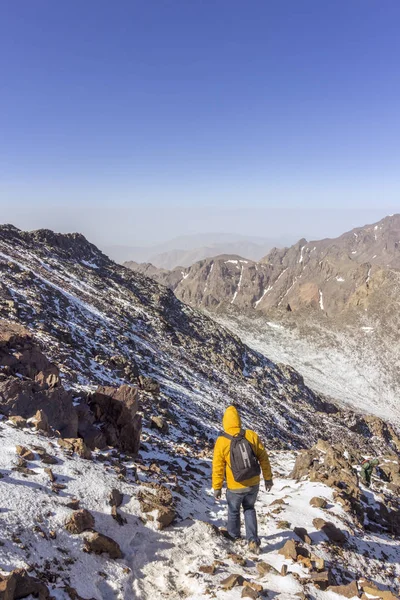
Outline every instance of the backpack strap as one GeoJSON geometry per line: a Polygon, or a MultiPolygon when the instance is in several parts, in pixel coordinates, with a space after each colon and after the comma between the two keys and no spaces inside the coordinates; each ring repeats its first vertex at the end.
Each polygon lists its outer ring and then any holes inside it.
{"type": "Polygon", "coordinates": [[[224,437],[232,441],[232,440],[245,437],[245,430],[242,429],[236,436],[232,436],[229,434],[225,432],[220,433],[221,437],[224,437]]]}

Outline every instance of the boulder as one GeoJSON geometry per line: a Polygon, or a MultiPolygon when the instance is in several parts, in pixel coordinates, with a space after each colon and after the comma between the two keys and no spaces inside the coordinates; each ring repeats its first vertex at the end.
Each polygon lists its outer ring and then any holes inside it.
{"type": "Polygon", "coordinates": [[[264,561],[258,561],[256,565],[257,570],[261,578],[265,576],[269,573],[274,572],[272,573],[277,573],[276,569],[271,565],[267,563],[264,561]]]}
{"type": "Polygon", "coordinates": [[[260,596],[259,593],[255,590],[249,587],[244,587],[242,591],[241,597],[244,598],[249,598],[252,600],[256,600],[261,597],[260,596]]]}
{"type": "Polygon", "coordinates": [[[123,385],[118,388],[100,386],[95,393],[89,397],[89,405],[97,422],[101,422],[102,432],[106,441],[107,445],[116,447],[135,456],[139,451],[142,421],[141,415],[137,414],[139,403],[138,389],[127,385],[123,385]]]}
{"type": "Polygon", "coordinates": [[[234,587],[243,585],[244,579],[240,574],[233,574],[228,576],[228,577],[221,581],[221,585],[223,589],[227,591],[232,589],[234,587]]]}
{"type": "Polygon", "coordinates": [[[80,499],[74,498],[65,504],[66,507],[71,509],[74,510],[79,510],[80,504],[80,499]]]}
{"type": "Polygon", "coordinates": [[[95,417],[86,401],[81,401],[76,407],[78,419],[78,435],[83,438],[87,446],[92,450],[105,448],[107,445],[106,438],[100,429],[95,424],[95,417]]]}
{"type": "Polygon", "coordinates": [[[2,412],[8,416],[14,415],[18,415],[26,419],[31,417],[34,412],[36,415],[38,410],[43,410],[46,414],[48,418],[48,423],[63,436],[67,437],[77,435],[77,416],[72,403],[72,396],[61,387],[45,390],[37,389],[35,382],[27,380],[21,380],[17,378],[10,377],[5,380],[0,382],[0,408],[2,412]]]}
{"type": "Polygon", "coordinates": [[[327,500],[321,497],[314,497],[310,500],[309,505],[318,508],[322,508],[322,509],[326,508],[327,504],[327,500]]]}
{"type": "Polygon", "coordinates": [[[92,459],[92,454],[90,450],[86,445],[84,441],[80,438],[67,438],[65,439],[59,439],[58,442],[59,445],[66,450],[72,453],[75,453],[82,458],[87,459],[92,459]]]}
{"type": "Polygon", "coordinates": [[[216,571],[216,565],[214,564],[210,565],[203,565],[199,567],[199,572],[206,574],[214,575],[216,571]]]}
{"type": "Polygon", "coordinates": [[[81,509],[73,513],[67,522],[65,527],[70,533],[75,534],[79,534],[87,530],[93,529],[95,524],[95,519],[89,511],[85,509],[81,509]]]}
{"type": "Polygon", "coordinates": [[[326,570],[321,572],[314,572],[309,575],[309,580],[315,585],[322,590],[326,590],[330,585],[333,585],[332,576],[330,572],[326,570]]]}
{"type": "Polygon", "coordinates": [[[318,455],[317,451],[313,449],[308,450],[304,450],[299,453],[296,459],[294,467],[289,476],[290,478],[298,480],[307,475],[308,475],[314,463],[317,459],[318,455]]]}
{"type": "Polygon", "coordinates": [[[313,520],[313,524],[317,529],[322,531],[326,535],[330,541],[335,543],[342,544],[347,541],[347,537],[345,533],[334,525],[332,522],[328,522],[323,519],[318,518],[313,520]]]}
{"type": "Polygon", "coordinates": [[[6,576],[0,575],[0,600],[15,600],[25,598],[32,595],[40,600],[45,600],[50,597],[49,591],[45,585],[37,579],[28,575],[25,569],[16,569],[6,576]]]}
{"type": "Polygon", "coordinates": [[[97,532],[95,532],[89,536],[85,538],[85,551],[90,553],[101,554],[106,553],[113,559],[119,559],[123,557],[123,554],[119,545],[119,544],[109,537],[97,532]]]}
{"type": "Polygon", "coordinates": [[[296,561],[297,557],[297,546],[295,541],[293,540],[287,540],[283,547],[278,551],[279,554],[284,556],[287,559],[291,559],[295,561],[296,561]]]}

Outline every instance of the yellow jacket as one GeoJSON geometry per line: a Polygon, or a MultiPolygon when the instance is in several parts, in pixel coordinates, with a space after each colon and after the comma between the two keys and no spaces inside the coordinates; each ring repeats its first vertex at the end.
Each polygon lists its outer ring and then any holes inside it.
{"type": "MultiPolygon", "coordinates": [[[[258,485],[260,481],[260,475],[239,483],[234,480],[230,465],[230,448],[231,440],[220,435],[215,442],[212,469],[212,487],[216,490],[221,489],[226,477],[226,484],[228,489],[238,489],[258,485]]],[[[252,446],[255,454],[259,461],[264,479],[267,480],[272,480],[272,473],[268,455],[259,437],[254,431],[246,430],[245,436],[252,446]]],[[[230,435],[235,436],[241,431],[241,420],[237,410],[234,406],[229,406],[226,410],[222,422],[224,431],[230,435]]]]}

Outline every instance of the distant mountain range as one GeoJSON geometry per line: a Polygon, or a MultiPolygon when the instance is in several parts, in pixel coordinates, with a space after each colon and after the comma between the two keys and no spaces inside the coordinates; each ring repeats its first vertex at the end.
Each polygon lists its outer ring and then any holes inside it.
{"type": "Polygon", "coordinates": [[[309,385],[359,406],[365,406],[378,414],[397,415],[400,355],[399,333],[400,329],[399,295],[400,289],[400,214],[394,214],[376,223],[356,228],[336,238],[309,242],[304,239],[287,248],[273,249],[258,262],[235,255],[222,255],[200,261],[188,268],[165,270],[156,269],[153,265],[127,265],[135,270],[146,274],[172,289],[177,297],[188,304],[210,314],[234,332],[251,347],[268,355],[275,360],[289,362],[300,371],[309,385]]]}
{"type": "Polygon", "coordinates": [[[329,314],[335,314],[346,308],[370,306],[386,285],[391,288],[400,268],[400,215],[392,215],[375,224],[357,228],[335,239],[308,242],[302,239],[289,248],[273,249],[258,262],[236,254],[224,254],[204,259],[185,269],[176,268],[168,272],[164,269],[160,270],[149,264],[139,265],[129,262],[124,264],[134,270],[145,273],[174,290],[177,297],[193,306],[214,309],[224,306],[234,306],[242,310],[268,311],[274,308],[290,310],[313,309],[329,314]]]}
{"type": "Polygon", "coordinates": [[[187,267],[202,259],[222,254],[238,254],[252,260],[259,260],[274,246],[282,247],[295,240],[288,237],[271,239],[254,237],[248,237],[234,234],[219,233],[215,234],[199,234],[178,237],[164,243],[145,247],[113,246],[103,247],[104,252],[117,262],[150,263],[158,268],[167,269],[172,269],[178,266],[187,267]]]}

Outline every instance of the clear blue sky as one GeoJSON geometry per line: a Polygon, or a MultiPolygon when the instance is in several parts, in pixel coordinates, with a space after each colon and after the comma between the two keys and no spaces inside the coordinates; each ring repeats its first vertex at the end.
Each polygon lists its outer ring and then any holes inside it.
{"type": "MultiPolygon", "coordinates": [[[[386,211],[399,205],[400,179],[400,0],[203,0],[119,0],[115,2],[99,0],[3,0],[0,5],[0,203],[7,220],[24,220],[14,210],[34,204],[36,214],[45,214],[51,208],[55,227],[63,228],[66,210],[87,209],[128,210],[132,223],[145,204],[170,207],[176,220],[179,207],[246,207],[337,207],[386,211]]],[[[79,228],[78,215],[72,226],[79,228]]]]}

